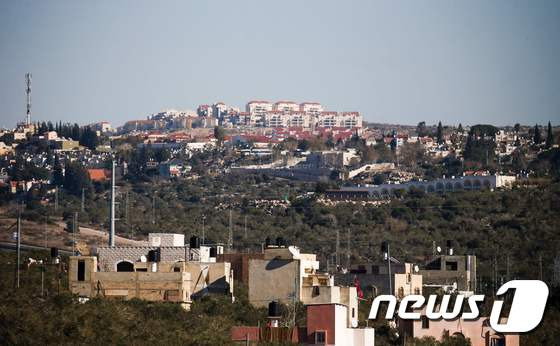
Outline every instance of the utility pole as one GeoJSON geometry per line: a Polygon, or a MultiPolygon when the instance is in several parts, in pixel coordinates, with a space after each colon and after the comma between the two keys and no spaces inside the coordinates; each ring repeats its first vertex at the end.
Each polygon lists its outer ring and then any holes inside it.
{"type": "Polygon", "coordinates": [[[338,269],[338,267],[340,264],[339,258],[340,238],[339,229],[337,229],[336,232],[336,238],[335,257],[336,255],[335,269],[338,269]]]}
{"type": "Polygon", "coordinates": [[[510,261],[509,252],[506,256],[506,280],[509,281],[510,279],[510,261]]]}
{"type": "Polygon", "coordinates": [[[229,225],[228,244],[228,253],[231,253],[233,244],[232,227],[232,211],[230,207],[229,216],[229,225]]]}
{"type": "Polygon", "coordinates": [[[41,267],[41,297],[45,296],[44,295],[44,280],[45,264],[45,260],[42,260],[41,267]]]}
{"type": "Polygon", "coordinates": [[[48,214],[46,214],[45,216],[45,220],[44,237],[44,248],[47,249],[48,249],[47,233],[48,233],[48,214]]]}
{"type": "Polygon", "coordinates": [[[152,197],[152,224],[155,224],[155,191],[154,194],[152,197]]]}
{"type": "Polygon", "coordinates": [[[59,210],[58,209],[58,186],[56,186],[55,189],[55,211],[59,210]]]}
{"type": "Polygon", "coordinates": [[[202,218],[202,245],[206,244],[205,243],[205,221],[206,217],[203,213],[202,218]]]}
{"type": "Polygon", "coordinates": [[[76,252],[75,249],[75,243],[76,245],[75,236],[77,226],[78,218],[78,213],[76,212],[75,211],[73,220],[72,239],[72,255],[74,256],[76,252]]]}
{"type": "Polygon", "coordinates": [[[21,208],[18,213],[17,226],[17,244],[16,257],[15,280],[15,288],[19,290],[20,284],[20,268],[21,246],[21,208]]]}
{"type": "Polygon", "coordinates": [[[494,258],[494,267],[493,284],[493,288],[494,294],[495,296],[497,285],[497,259],[495,255],[494,258]]]}
{"type": "Polygon", "coordinates": [[[109,246],[114,247],[115,245],[115,200],[116,196],[115,177],[115,164],[116,166],[115,160],[112,161],[111,180],[110,203],[110,209],[109,232],[109,246]]]}
{"type": "Polygon", "coordinates": [[[390,294],[394,294],[392,287],[391,266],[391,262],[390,249],[389,242],[385,241],[384,240],[381,244],[381,250],[384,256],[384,259],[388,260],[387,261],[388,266],[388,270],[389,290],[390,294]]]}
{"type": "Polygon", "coordinates": [[[245,215],[244,218],[244,238],[247,239],[247,215],[245,215]]]}
{"type": "Polygon", "coordinates": [[[85,188],[82,188],[81,199],[81,212],[84,213],[85,211],[85,188]]]}
{"type": "Polygon", "coordinates": [[[542,282],[543,280],[543,275],[542,258],[542,254],[539,254],[539,278],[542,282]]]}
{"type": "Polygon", "coordinates": [[[350,230],[348,227],[347,232],[347,241],[346,262],[346,268],[349,269],[350,265],[350,230]]]}
{"type": "Polygon", "coordinates": [[[129,191],[126,191],[126,198],[125,203],[126,201],[125,210],[125,217],[127,225],[130,225],[129,218],[129,191]]]}

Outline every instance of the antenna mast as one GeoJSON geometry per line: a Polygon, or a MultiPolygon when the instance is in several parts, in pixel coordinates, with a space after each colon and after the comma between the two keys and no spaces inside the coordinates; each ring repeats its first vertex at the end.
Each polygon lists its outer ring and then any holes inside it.
{"type": "Polygon", "coordinates": [[[32,76],[31,73],[26,73],[25,78],[26,76],[26,85],[27,105],[27,110],[25,122],[25,125],[28,126],[31,124],[31,80],[32,76]]]}

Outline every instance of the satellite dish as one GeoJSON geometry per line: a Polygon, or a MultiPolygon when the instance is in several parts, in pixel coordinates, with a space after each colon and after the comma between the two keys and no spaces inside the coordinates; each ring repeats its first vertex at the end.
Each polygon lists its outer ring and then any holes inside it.
{"type": "Polygon", "coordinates": [[[438,253],[441,253],[442,250],[440,246],[436,246],[438,247],[436,249],[438,253]]]}
{"type": "Polygon", "coordinates": [[[419,268],[418,265],[414,265],[414,272],[417,273],[419,272],[419,268]]]}
{"type": "Polygon", "coordinates": [[[358,327],[358,323],[354,318],[351,323],[352,328],[356,328],[358,327]]]}
{"type": "Polygon", "coordinates": [[[147,259],[145,255],[143,255],[140,257],[140,261],[143,263],[146,263],[147,261],[147,259]]]}

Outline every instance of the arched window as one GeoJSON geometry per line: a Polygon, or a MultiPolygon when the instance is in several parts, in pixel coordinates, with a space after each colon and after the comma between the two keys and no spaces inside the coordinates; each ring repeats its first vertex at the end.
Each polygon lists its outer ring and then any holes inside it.
{"type": "Polygon", "coordinates": [[[134,270],[134,264],[128,261],[120,261],[122,262],[118,262],[116,268],[118,273],[119,272],[133,272],[134,270]]]}

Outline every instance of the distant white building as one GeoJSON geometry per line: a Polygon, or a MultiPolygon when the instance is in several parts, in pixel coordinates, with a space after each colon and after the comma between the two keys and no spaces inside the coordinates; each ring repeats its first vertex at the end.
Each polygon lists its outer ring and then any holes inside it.
{"type": "Polygon", "coordinates": [[[296,103],[291,101],[279,101],[274,104],[273,110],[277,111],[288,112],[300,111],[300,106],[296,103]]]}
{"type": "Polygon", "coordinates": [[[273,104],[267,101],[250,101],[246,106],[246,110],[250,115],[263,116],[268,112],[273,110],[273,104]]]}

